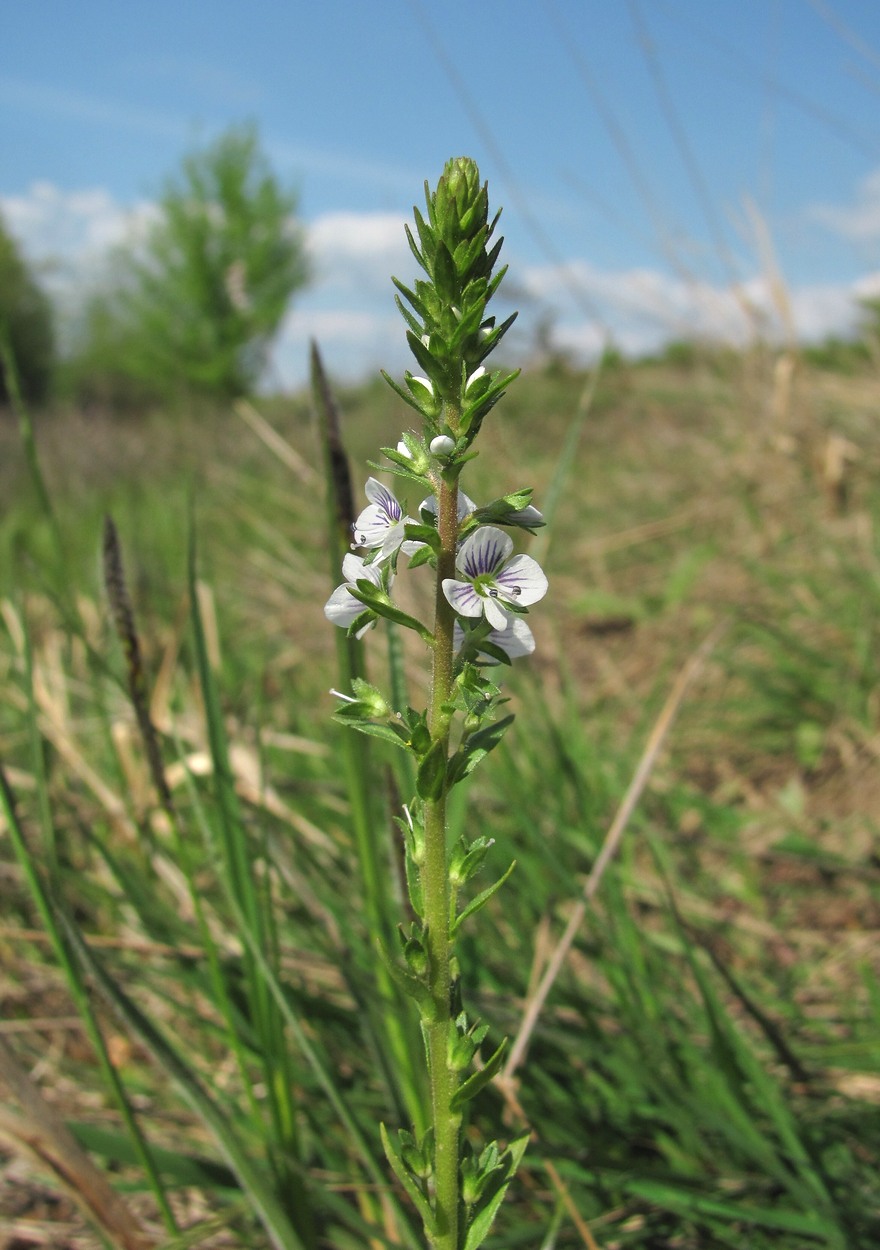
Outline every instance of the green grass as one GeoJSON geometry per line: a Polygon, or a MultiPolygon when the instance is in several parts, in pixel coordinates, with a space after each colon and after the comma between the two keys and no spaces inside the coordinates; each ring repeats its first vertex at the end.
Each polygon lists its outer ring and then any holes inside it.
{"type": "MultiPolygon", "coordinates": [[[[523,1007],[597,852],[677,671],[720,618],[730,623],[679,715],[613,865],[541,1017],[519,1076],[519,1100],[537,1134],[487,1246],[584,1245],[556,1191],[551,1164],[601,1247],[870,1247],[879,1240],[880,1012],[877,990],[878,608],[876,379],[865,373],[803,377],[786,427],[771,426],[767,361],[701,362],[698,357],[604,372],[563,476],[557,464],[587,379],[562,369],[522,377],[487,421],[466,491],[477,498],[531,484],[539,507],[554,481],[564,484],[543,558],[552,590],[534,625],[539,651],[507,678],[517,721],[502,745],[476,772],[454,819],[495,838],[490,868],[516,872],[465,931],[461,959],[469,1008],[491,1026],[485,1049],[517,1029],[523,1007]],[[852,441],[846,508],[836,513],[816,465],[830,432],[852,441]]],[[[405,1122],[407,1095],[377,995],[369,913],[357,889],[356,841],[329,688],[336,683],[335,638],[321,611],[329,589],[321,477],[295,476],[234,413],[158,415],[139,423],[66,412],[39,416],[36,438],[65,548],[62,585],[11,422],[0,428],[0,574],[6,626],[0,641],[0,750],[61,954],[75,965],[103,1036],[131,1033],[119,1072],[178,1224],[186,1186],[198,1185],[240,1245],[314,1245],[419,1244],[403,1196],[392,1192],[376,1124],[405,1122]],[[118,525],[157,726],[174,782],[174,817],[157,808],[126,693],[124,664],[101,598],[99,552],[106,511],[118,525]],[[198,544],[195,576],[211,590],[197,622],[188,610],[190,515],[198,544]],[[71,635],[61,616],[75,588],[80,619],[71,635]],[[116,941],[84,948],[77,933],[116,941]]],[[[42,945],[25,936],[37,918],[6,827],[0,949],[12,983],[2,1015],[44,1015],[31,985],[64,1016],[69,992],[42,945]]],[[[357,490],[378,444],[393,444],[410,420],[388,388],[375,383],[339,396],[357,490]]],[[[97,1115],[69,1114],[96,1160],[119,1158],[127,1186],[146,1186],[122,1129],[125,1105],[109,1098],[97,1115]]],[[[265,404],[264,414],[310,466],[321,462],[307,399],[265,404]]],[[[75,1090],[105,1089],[90,1050],[51,1060],[75,1090]]],[[[381,743],[370,745],[378,809],[394,806],[395,782],[381,743]]],[[[475,1102],[475,1135],[493,1136],[503,1104],[491,1086],[475,1102]]],[[[391,822],[380,829],[392,899],[401,895],[391,822]]],[[[403,668],[420,703],[421,653],[406,638],[403,668]]],[[[385,671],[386,650],[376,633],[366,647],[372,671],[385,671]]],[[[38,1035],[16,1035],[25,1059],[38,1057],[38,1035]]]]}

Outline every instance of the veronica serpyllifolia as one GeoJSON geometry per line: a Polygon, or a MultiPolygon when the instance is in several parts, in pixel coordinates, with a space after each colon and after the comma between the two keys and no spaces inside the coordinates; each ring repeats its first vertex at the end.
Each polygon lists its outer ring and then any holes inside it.
{"type": "Polygon", "coordinates": [[[432,1250],[475,1250],[487,1233],[524,1150],[525,1137],[500,1150],[494,1142],[478,1152],[462,1147],[462,1123],[467,1104],[499,1070],[505,1043],[473,1069],[488,1027],[471,1020],[462,1008],[453,947],[461,924],[489,899],[508,873],[460,910],[458,892],[482,866],[493,840],[482,835],[447,848],[446,796],[496,745],[514,717],[500,714],[502,692],[491,676],[499,666],[532,653],[536,641],[524,618],[547,592],[547,579],[534,558],[514,551],[512,532],[532,532],[544,523],[526,487],[479,505],[458,487],[485,418],[517,375],[493,370],[485,363],[515,319],[515,314],[499,324],[487,309],[506,271],[496,267],[502,240],[493,238],[499,217],[488,218],[488,192],[472,159],[450,160],[434,190],[425,184],[426,213],[414,209],[415,231],[405,231],[421,275],[408,286],[393,278],[417,373],[405,372],[401,383],[384,374],[393,389],[419,417],[418,427],[404,432],[396,446],[382,448],[385,469],[404,483],[395,493],[371,476],[366,485],[367,506],[354,522],[351,553],[343,560],[343,581],[324,606],[328,620],[359,638],[382,617],[414,631],[423,639],[432,672],[426,709],[399,708],[364,680],[355,681],[352,695],[343,695],[335,717],[356,729],[390,740],[414,758],[416,790],[401,819],[414,924],[402,932],[401,953],[382,952],[394,979],[416,1002],[421,1018],[431,1090],[431,1127],[419,1140],[406,1128],[393,1136],[382,1127],[383,1141],[392,1168],[419,1211],[432,1250]],[[399,609],[391,595],[402,558],[411,569],[428,569],[434,580],[434,620],[424,622],[399,609]],[[405,488],[422,500],[411,517],[401,500],[405,488]]]}

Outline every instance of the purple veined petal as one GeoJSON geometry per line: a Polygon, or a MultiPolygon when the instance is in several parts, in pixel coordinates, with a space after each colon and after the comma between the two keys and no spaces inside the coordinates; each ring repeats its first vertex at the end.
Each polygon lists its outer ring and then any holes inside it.
{"type": "Polygon", "coordinates": [[[471,583],[446,578],[442,582],[442,589],[448,601],[458,615],[469,617],[477,617],[482,615],[484,600],[479,596],[471,583]]]}
{"type": "MultiPolygon", "coordinates": [[[[532,632],[522,617],[514,616],[504,630],[491,630],[485,641],[503,650],[511,660],[521,658],[533,653],[535,649],[535,641],[532,632]]],[[[454,633],[454,647],[456,652],[460,651],[464,641],[464,629],[456,622],[454,633]]],[[[494,666],[500,662],[493,657],[484,654],[479,662],[494,666]]]]}
{"type": "Polygon", "coordinates": [[[389,522],[388,515],[381,506],[372,503],[360,513],[353,525],[352,530],[354,544],[359,547],[373,548],[382,546],[389,530],[389,522]]]}
{"type": "Polygon", "coordinates": [[[495,576],[497,587],[503,596],[525,606],[533,604],[543,598],[548,588],[548,581],[543,571],[534,559],[526,555],[518,555],[511,558],[495,576]]]}
{"type": "Polygon", "coordinates": [[[369,477],[365,487],[365,493],[370,502],[386,514],[390,521],[397,521],[402,517],[403,513],[401,506],[393,493],[375,478],[369,477]]]}
{"type": "Polygon", "coordinates": [[[507,629],[509,622],[509,617],[502,609],[500,599],[493,597],[490,593],[486,598],[482,600],[486,618],[492,626],[494,630],[502,631],[507,629]]]}
{"type": "Polygon", "coordinates": [[[513,542],[508,534],[495,526],[484,526],[479,528],[466,538],[462,544],[456,559],[456,566],[465,576],[473,580],[482,575],[495,574],[509,557],[513,549],[513,542]]]}

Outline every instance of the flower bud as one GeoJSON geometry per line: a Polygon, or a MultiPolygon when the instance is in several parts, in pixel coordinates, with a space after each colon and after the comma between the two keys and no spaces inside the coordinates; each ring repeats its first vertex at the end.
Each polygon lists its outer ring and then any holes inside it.
{"type": "Polygon", "coordinates": [[[448,456],[455,450],[455,440],[447,435],[439,435],[432,439],[429,445],[429,449],[433,455],[443,457],[448,456]]]}

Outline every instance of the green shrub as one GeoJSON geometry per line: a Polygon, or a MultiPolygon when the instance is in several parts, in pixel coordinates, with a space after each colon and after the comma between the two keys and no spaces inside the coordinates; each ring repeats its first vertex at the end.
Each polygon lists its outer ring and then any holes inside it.
{"type": "Polygon", "coordinates": [[[68,387],[77,398],[128,404],[185,393],[225,402],[254,390],[265,367],[268,350],[294,293],[306,283],[308,273],[301,230],[295,221],[296,196],[281,188],[261,150],[254,128],[231,128],[209,147],[193,152],[184,161],[181,174],[169,182],[159,204],[159,216],[142,247],[120,252],[110,283],[87,304],[78,347],[66,368],[68,387]]]}
{"type": "MultiPolygon", "coordinates": [[[[34,403],[44,399],[51,383],[54,358],[54,338],[52,308],[49,300],[34,278],[21,254],[18,246],[0,217],[0,334],[7,334],[23,395],[34,403]]],[[[0,369],[0,402],[8,399],[6,381],[0,369]]]]}

